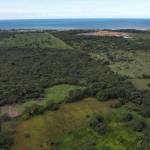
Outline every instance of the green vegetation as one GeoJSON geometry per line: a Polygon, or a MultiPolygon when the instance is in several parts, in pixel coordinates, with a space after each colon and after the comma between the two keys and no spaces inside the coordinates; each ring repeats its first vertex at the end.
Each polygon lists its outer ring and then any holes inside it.
{"type": "Polygon", "coordinates": [[[58,147],[58,149],[67,149],[72,150],[72,146],[75,148],[80,147],[78,148],[86,147],[90,144],[91,148],[99,149],[104,147],[108,147],[111,149],[119,148],[126,149],[130,144],[134,145],[135,138],[136,134],[131,132],[133,131],[122,124],[118,122],[116,122],[117,116],[119,112],[117,112],[113,109],[107,105],[113,101],[104,102],[100,102],[95,99],[88,98],[79,102],[68,104],[62,104],[59,109],[55,112],[46,111],[43,115],[39,115],[34,117],[27,121],[23,121],[17,125],[15,129],[16,133],[13,135],[14,139],[14,144],[12,148],[17,150],[24,142],[25,146],[24,149],[34,149],[41,150],[46,141],[50,141],[55,144],[50,145],[49,143],[49,147],[53,149],[53,148],[58,147]],[[105,126],[105,122],[107,122],[107,129],[105,134],[98,134],[87,126],[93,116],[93,112],[94,113],[94,117],[98,118],[105,126]],[[27,132],[30,134],[30,138],[25,138],[23,134],[27,132]],[[124,142],[123,146],[119,138],[123,136],[124,142]],[[100,116],[95,114],[96,113],[100,113],[104,118],[100,116]],[[89,118],[86,117],[87,113],[89,116],[89,118]],[[117,131],[116,129],[117,126],[117,131]]]}
{"type": "Polygon", "coordinates": [[[130,80],[134,86],[138,89],[143,90],[141,89],[146,89],[150,90],[150,86],[149,88],[148,84],[150,81],[150,79],[130,79],[130,80]]]}
{"type": "Polygon", "coordinates": [[[11,47],[28,48],[47,48],[64,49],[71,49],[71,47],[62,41],[55,37],[45,32],[46,33],[21,33],[16,34],[9,38],[5,38],[0,41],[0,47],[11,47]]]}
{"type": "MultiPolygon", "coordinates": [[[[54,31],[21,32],[13,31],[10,32],[0,31],[0,104],[2,108],[0,112],[1,116],[0,120],[2,125],[0,145],[3,145],[3,149],[8,149],[12,143],[9,137],[9,135],[15,139],[11,149],[19,150],[20,148],[33,150],[50,149],[66,150],[87,149],[104,150],[108,149],[112,150],[141,149],[150,149],[149,127],[150,123],[150,101],[149,80],[150,74],[149,70],[150,64],[150,39],[146,37],[126,39],[122,37],[111,37],[107,36],[103,37],[76,35],[85,31],[80,30],[60,31],[54,31]],[[8,108],[9,112],[8,115],[5,113],[8,108]]],[[[128,32],[132,34],[150,34],[146,31],[126,30],[128,32]]],[[[121,33],[125,30],[120,30],[121,33]]]]}
{"type": "MultiPolygon", "coordinates": [[[[84,86],[70,85],[64,84],[62,85],[58,85],[54,86],[51,88],[47,88],[45,91],[45,98],[46,102],[48,100],[56,100],[54,101],[58,102],[68,96],[69,96],[69,92],[67,91],[71,91],[77,89],[81,89],[81,90],[85,88],[84,86]]],[[[44,103],[44,101],[41,102],[44,103]]]]}
{"type": "Polygon", "coordinates": [[[148,50],[147,52],[141,51],[140,50],[136,51],[132,50],[133,51],[115,50],[117,51],[110,51],[106,53],[105,52],[95,53],[90,53],[91,57],[95,59],[97,59],[106,63],[107,60],[110,63],[108,64],[113,71],[119,74],[124,75],[131,77],[143,77],[143,73],[148,74],[150,74],[149,72],[150,66],[150,53],[148,50]]]}
{"type": "MultiPolygon", "coordinates": [[[[38,98],[37,98],[30,100],[25,101],[24,103],[16,104],[12,105],[16,108],[16,110],[18,113],[18,115],[22,114],[25,110],[27,108],[31,108],[29,107],[34,106],[34,104],[42,105],[42,106],[46,107],[48,102],[52,100],[57,101],[55,102],[59,102],[59,101],[64,99],[65,97],[69,96],[69,91],[71,91],[77,89],[82,89],[82,90],[86,87],[82,86],[72,85],[65,84],[61,84],[63,85],[56,85],[50,88],[45,89],[44,96],[45,97],[40,99],[38,98]]],[[[7,106],[3,106],[1,107],[0,116],[1,116],[5,114],[9,114],[9,107],[7,106]]]]}

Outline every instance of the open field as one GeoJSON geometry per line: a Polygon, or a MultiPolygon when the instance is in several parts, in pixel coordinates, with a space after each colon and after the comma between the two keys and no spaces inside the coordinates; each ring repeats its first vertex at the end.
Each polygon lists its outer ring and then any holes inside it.
{"type": "Polygon", "coordinates": [[[130,79],[130,80],[134,86],[138,89],[146,89],[150,90],[150,87],[147,86],[148,83],[150,83],[150,79],[130,79]]]}
{"type": "Polygon", "coordinates": [[[58,102],[58,101],[63,99],[64,97],[68,96],[70,90],[79,89],[83,89],[84,87],[74,85],[70,85],[64,84],[62,85],[57,85],[50,88],[48,88],[45,90],[45,94],[43,95],[45,95],[44,99],[38,102],[36,102],[32,100],[27,100],[26,102],[19,104],[13,104],[15,105],[1,107],[1,111],[0,116],[6,113],[8,113],[9,116],[13,118],[14,117],[19,115],[24,111],[26,107],[29,107],[35,103],[40,104],[38,105],[43,105],[43,106],[45,105],[47,101],[52,100],[54,100],[58,102]]]}
{"type": "Polygon", "coordinates": [[[98,59],[103,61],[104,60],[108,60],[110,63],[109,68],[110,66],[111,70],[121,75],[125,75],[131,77],[142,77],[142,76],[144,73],[150,75],[150,52],[134,51],[124,51],[120,50],[118,51],[109,51],[109,54],[105,53],[100,53],[98,54],[94,53],[90,54],[92,58],[98,59]],[[109,59],[111,56],[112,60],[109,59]]]}
{"type": "MultiPolygon", "coordinates": [[[[111,100],[107,102],[100,102],[93,98],[87,98],[79,102],[68,104],[62,104],[59,110],[55,111],[56,112],[47,111],[42,115],[37,116],[33,117],[29,120],[20,122],[15,128],[16,132],[13,136],[15,141],[14,145],[12,146],[12,150],[20,150],[20,149],[24,150],[28,149],[33,150],[42,150],[44,145],[46,147],[46,141],[49,140],[55,142],[59,142],[58,150],[71,150],[76,148],[80,145],[85,145],[89,142],[94,141],[97,143],[94,147],[95,150],[98,150],[104,147],[108,147],[114,150],[118,149],[122,150],[126,150],[127,146],[128,146],[134,142],[136,137],[135,133],[130,131],[130,129],[125,128],[122,123],[116,122],[116,119],[123,113],[128,111],[125,106],[119,109],[113,109],[109,107],[109,104],[115,102],[115,100],[111,100]],[[105,119],[108,122],[109,132],[104,135],[99,135],[88,127],[87,126],[88,117],[86,119],[86,115],[92,116],[93,112],[100,113],[105,119]],[[123,143],[119,141],[119,137],[123,137],[126,141],[123,143]],[[25,133],[29,133],[30,137],[25,139],[24,135],[25,133]],[[24,147],[21,146],[24,145],[24,147]],[[116,129],[117,126],[117,131],[116,129]]],[[[54,146],[49,146],[50,149],[54,149],[54,146]]]]}
{"type": "Polygon", "coordinates": [[[140,33],[132,34],[132,37],[135,39],[141,38],[144,39],[149,39],[150,37],[150,32],[148,33],[140,33]]]}
{"type": "Polygon", "coordinates": [[[3,39],[0,43],[0,47],[12,47],[29,48],[27,47],[34,48],[47,48],[64,49],[71,49],[71,47],[64,42],[57,38],[47,33],[28,33],[24,34],[16,34],[15,37],[13,37],[6,39],[8,38],[3,39]]]}

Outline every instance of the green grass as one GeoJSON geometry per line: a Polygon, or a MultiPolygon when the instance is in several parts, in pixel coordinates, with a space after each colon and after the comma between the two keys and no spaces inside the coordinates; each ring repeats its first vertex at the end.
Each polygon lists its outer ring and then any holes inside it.
{"type": "Polygon", "coordinates": [[[68,93],[69,95],[69,91],[77,89],[82,89],[86,88],[82,86],[70,85],[65,84],[61,85],[57,85],[52,88],[49,88],[45,90],[45,100],[54,100],[58,102],[59,101],[63,99],[64,97],[69,96],[68,93]]]}
{"type": "Polygon", "coordinates": [[[150,83],[150,79],[141,79],[133,78],[135,79],[130,79],[130,80],[134,86],[138,89],[143,89],[141,90],[146,89],[150,90],[150,87],[147,86],[148,83],[150,83]]]}
{"type": "MultiPolygon", "coordinates": [[[[82,149],[82,146],[86,147],[87,150],[89,148],[97,150],[102,149],[108,147],[113,150],[125,150],[135,142],[136,134],[128,128],[124,127],[123,123],[116,122],[116,118],[120,113],[122,114],[128,111],[125,105],[118,109],[113,109],[108,106],[112,101],[104,102],[100,102],[93,98],[87,98],[81,101],[69,104],[64,104],[60,105],[60,109],[54,112],[50,111],[46,111],[43,115],[33,117],[29,120],[20,122],[15,128],[16,132],[13,136],[14,138],[14,144],[11,149],[19,150],[24,143],[23,150],[29,149],[32,150],[41,150],[42,148],[41,146],[48,140],[55,142],[59,142],[58,150],[67,150],[78,149],[82,149]],[[87,126],[88,118],[86,118],[86,114],[89,114],[90,118],[94,112],[102,114],[105,118],[105,122],[107,122],[107,133],[104,135],[100,135],[98,134],[87,126]],[[31,136],[29,138],[25,138],[24,135],[25,132],[29,132],[31,136]],[[96,143],[95,147],[87,145],[93,141],[97,142],[96,143]],[[121,137],[125,140],[122,143],[119,139],[121,137]]],[[[51,150],[55,149],[55,146],[50,146],[51,150]]]]}
{"type": "Polygon", "coordinates": [[[47,101],[52,100],[54,100],[58,102],[67,96],[68,96],[70,90],[79,89],[83,89],[86,87],[73,85],[61,84],[63,85],[57,85],[50,88],[45,89],[44,99],[43,100],[39,102],[35,102],[32,100],[28,100],[24,103],[17,105],[16,106],[19,113],[22,113],[25,108],[28,107],[29,107],[34,104],[37,103],[37,104],[45,106],[47,101]]]}
{"type": "Polygon", "coordinates": [[[135,39],[141,38],[144,39],[150,38],[150,32],[148,33],[135,33],[137,34],[133,33],[132,32],[132,37],[135,39]]]}
{"type": "Polygon", "coordinates": [[[24,34],[16,34],[16,37],[15,38],[11,38],[5,39],[4,40],[0,42],[0,47],[14,47],[29,48],[27,47],[32,48],[46,48],[63,49],[72,49],[71,47],[64,42],[59,39],[55,37],[50,34],[46,33],[28,33],[24,34]]]}
{"type": "Polygon", "coordinates": [[[142,73],[143,75],[144,73],[149,75],[150,73],[150,52],[145,52],[135,51],[137,52],[132,53],[134,52],[124,52],[120,54],[117,53],[121,59],[122,55],[123,56],[127,58],[131,58],[133,60],[131,61],[122,61],[116,62],[110,65],[111,69],[115,72],[119,74],[128,76],[133,77],[142,77],[142,73]]]}
{"type": "MultiPolygon", "coordinates": [[[[44,99],[43,100],[39,102],[35,102],[32,100],[30,100],[30,99],[23,103],[13,105],[16,106],[17,110],[19,114],[23,114],[21,113],[26,109],[24,108],[29,107],[34,104],[37,103],[37,104],[45,106],[47,102],[47,101],[52,100],[54,100],[58,102],[64,98],[69,95],[69,91],[72,90],[79,89],[83,89],[86,87],[73,85],[61,84],[63,85],[57,85],[50,88],[45,89],[44,99]]],[[[9,109],[8,110],[8,106],[2,106],[4,107],[0,107],[0,116],[6,113],[8,113],[9,109]]]]}
{"type": "Polygon", "coordinates": [[[0,109],[0,116],[2,116],[4,114],[8,113],[8,106],[1,106],[0,109]]]}
{"type": "Polygon", "coordinates": [[[134,51],[127,51],[120,50],[116,51],[109,51],[109,55],[111,55],[114,59],[114,61],[110,61],[108,58],[106,53],[92,53],[90,54],[92,58],[97,59],[103,61],[109,60],[110,64],[109,67],[110,67],[112,71],[121,75],[124,75],[135,78],[136,77],[142,77],[142,76],[144,73],[150,75],[150,52],[134,51]]]}

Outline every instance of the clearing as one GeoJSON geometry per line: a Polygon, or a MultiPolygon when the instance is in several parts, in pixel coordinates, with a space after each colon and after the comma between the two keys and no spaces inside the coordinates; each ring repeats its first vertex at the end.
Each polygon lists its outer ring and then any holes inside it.
{"type": "Polygon", "coordinates": [[[84,35],[91,36],[89,35],[96,36],[115,36],[120,37],[131,38],[131,33],[124,32],[120,32],[106,31],[98,31],[100,32],[87,33],[77,34],[80,35],[84,35]]]}
{"type": "Polygon", "coordinates": [[[111,100],[107,102],[100,102],[93,98],[86,98],[81,101],[73,103],[60,105],[60,109],[54,112],[52,111],[45,111],[44,115],[40,115],[33,117],[29,120],[20,122],[15,128],[16,132],[13,134],[14,140],[14,145],[12,146],[12,150],[28,150],[26,149],[35,150],[41,150],[45,147],[49,147],[51,149],[55,149],[54,145],[52,146],[48,145],[46,141],[51,141],[60,143],[57,148],[60,150],[70,150],[75,149],[81,144],[85,144],[94,140],[98,143],[94,147],[95,150],[98,150],[106,146],[114,150],[118,149],[122,150],[126,150],[126,147],[134,142],[136,137],[135,133],[131,132],[130,129],[124,127],[122,123],[116,122],[116,119],[123,113],[128,111],[126,107],[122,105],[122,108],[118,109],[114,109],[109,107],[109,103],[116,102],[111,100]],[[99,135],[88,127],[87,124],[88,119],[86,115],[92,116],[94,113],[101,113],[108,122],[109,130],[109,134],[103,135],[99,135]],[[125,140],[124,144],[119,141],[119,137],[123,137],[125,140]],[[25,138],[24,133],[30,134],[30,138],[25,138]],[[116,129],[117,126],[117,131],[116,129]]]}
{"type": "Polygon", "coordinates": [[[107,61],[107,59],[110,63],[109,67],[110,67],[112,71],[121,75],[125,75],[131,77],[142,77],[142,76],[144,73],[150,75],[150,53],[148,50],[147,52],[143,51],[129,51],[117,50],[114,52],[115,51],[110,51],[107,53],[102,52],[100,53],[90,53],[90,54],[92,58],[97,59],[103,61],[107,61]],[[108,59],[111,58],[112,60],[108,59]]]}
{"type": "Polygon", "coordinates": [[[71,47],[61,40],[55,37],[50,34],[44,33],[26,33],[24,34],[16,34],[15,37],[13,37],[6,39],[8,38],[3,39],[0,43],[0,47],[14,47],[29,48],[27,47],[32,48],[46,48],[63,49],[72,49],[71,47]]]}
{"type": "Polygon", "coordinates": [[[65,84],[61,84],[63,85],[57,85],[50,88],[45,89],[45,94],[43,95],[45,95],[44,99],[40,100],[39,102],[32,100],[27,100],[26,102],[19,104],[18,104],[7,106],[0,107],[1,108],[0,115],[0,116],[7,113],[9,116],[13,118],[19,116],[24,111],[26,107],[29,107],[35,103],[38,103],[40,105],[45,105],[47,101],[52,100],[54,100],[58,102],[58,101],[63,99],[64,97],[68,96],[70,90],[78,89],[82,89],[86,88],[82,86],[71,85],[65,84]]]}
{"type": "Polygon", "coordinates": [[[138,79],[134,78],[136,79],[130,79],[130,80],[134,86],[138,89],[142,90],[145,89],[150,90],[150,87],[147,86],[148,83],[150,83],[150,79],[138,79]]]}

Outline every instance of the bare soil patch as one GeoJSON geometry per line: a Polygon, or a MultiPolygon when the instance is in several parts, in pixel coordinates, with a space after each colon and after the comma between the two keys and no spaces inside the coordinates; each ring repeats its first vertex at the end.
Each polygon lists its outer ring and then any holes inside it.
{"type": "Polygon", "coordinates": [[[43,98],[39,98],[41,97],[37,98],[33,98],[32,100],[37,103],[42,101],[43,100],[45,99],[43,98]]]}
{"type": "Polygon", "coordinates": [[[124,37],[129,38],[131,35],[129,33],[125,32],[120,32],[106,31],[98,31],[100,32],[87,33],[83,33],[78,35],[87,35],[100,36],[111,36],[124,37]]]}
{"type": "Polygon", "coordinates": [[[19,116],[19,114],[16,108],[16,106],[12,105],[9,106],[8,116],[12,118],[14,118],[18,116],[19,116]]]}

